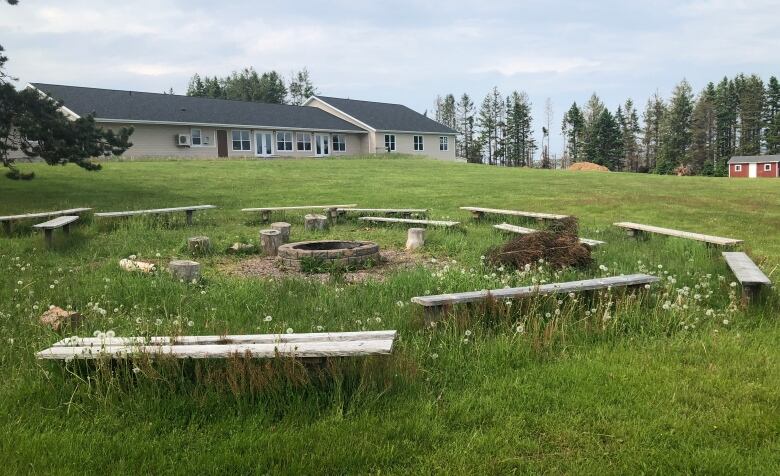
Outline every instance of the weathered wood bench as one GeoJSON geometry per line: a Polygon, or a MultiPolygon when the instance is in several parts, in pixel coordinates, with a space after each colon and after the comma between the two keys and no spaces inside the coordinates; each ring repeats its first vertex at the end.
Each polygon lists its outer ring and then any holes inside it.
{"type": "Polygon", "coordinates": [[[394,209],[392,208],[339,208],[335,210],[339,215],[351,213],[362,214],[384,214],[387,216],[400,216],[403,218],[410,218],[414,215],[421,216],[427,215],[429,209],[399,208],[394,209]]]}
{"type": "MultiPolygon", "coordinates": [[[[523,227],[518,226],[505,223],[501,223],[503,224],[494,225],[494,229],[495,228],[502,231],[519,234],[529,234],[538,231],[534,229],[523,227]]],[[[586,244],[593,247],[605,244],[606,243],[602,241],[584,238],[580,238],[579,241],[584,244],[586,244]]]]}
{"type": "Polygon", "coordinates": [[[666,228],[629,222],[619,222],[612,225],[626,229],[629,236],[637,236],[644,232],[653,233],[688,239],[707,243],[712,245],[725,246],[733,246],[743,242],[743,240],[715,236],[689,232],[666,228]]]}
{"type": "Polygon", "coordinates": [[[181,358],[225,358],[236,355],[257,358],[292,357],[299,358],[352,357],[388,354],[392,353],[396,330],[383,331],[320,333],[246,335],[158,337],[113,337],[109,338],[93,337],[70,337],[55,343],[50,347],[35,354],[38,359],[62,360],[69,359],[126,358],[141,354],[152,356],[160,355],[181,358]]]}
{"type": "Polygon", "coordinates": [[[2,222],[4,230],[7,234],[11,232],[15,223],[19,221],[30,219],[49,218],[66,215],[78,215],[93,210],[90,208],[72,208],[74,209],[60,210],[56,211],[38,212],[24,214],[4,216],[0,216],[0,222],[2,222]]]}
{"type": "Polygon", "coordinates": [[[722,254],[733,273],[742,286],[742,297],[745,304],[749,303],[758,293],[762,286],[771,286],[771,281],[745,253],[741,252],[723,252],[722,254]]]}
{"type": "Polygon", "coordinates": [[[44,231],[45,242],[47,247],[51,247],[53,243],[53,230],[60,228],[62,229],[64,234],[69,234],[70,228],[70,224],[78,220],[78,216],[65,215],[57,217],[43,223],[34,225],[34,228],[41,229],[44,231]]]}
{"type": "Polygon", "coordinates": [[[426,296],[413,297],[411,302],[424,307],[427,323],[439,319],[445,306],[483,301],[491,298],[496,299],[518,299],[542,295],[561,293],[579,292],[610,288],[620,287],[637,289],[644,286],[659,281],[658,277],[645,274],[632,274],[634,275],[617,276],[576,281],[510,288],[466,292],[426,296]]]}
{"type": "Polygon", "coordinates": [[[153,215],[179,212],[184,211],[186,214],[186,220],[188,225],[192,224],[193,213],[197,210],[213,209],[217,207],[213,205],[196,205],[192,206],[188,206],[167,208],[140,210],[111,212],[102,212],[93,214],[95,217],[104,218],[129,217],[132,216],[153,214],[153,215]]]}
{"type": "Polygon", "coordinates": [[[332,219],[338,215],[337,209],[352,208],[358,206],[355,204],[348,204],[346,205],[312,205],[294,206],[272,207],[250,208],[244,208],[240,210],[243,212],[259,212],[261,216],[261,222],[269,222],[273,212],[280,212],[300,210],[325,210],[332,219]]]}
{"type": "Polygon", "coordinates": [[[454,227],[459,226],[460,222],[453,221],[431,220],[397,218],[382,217],[359,217],[359,220],[364,221],[382,223],[395,223],[420,225],[427,226],[450,227],[454,227]]]}
{"type": "Polygon", "coordinates": [[[489,208],[479,207],[460,207],[460,209],[470,211],[474,219],[481,219],[486,214],[492,214],[513,216],[517,216],[536,219],[541,221],[544,220],[560,220],[570,217],[567,215],[533,212],[489,208]]]}

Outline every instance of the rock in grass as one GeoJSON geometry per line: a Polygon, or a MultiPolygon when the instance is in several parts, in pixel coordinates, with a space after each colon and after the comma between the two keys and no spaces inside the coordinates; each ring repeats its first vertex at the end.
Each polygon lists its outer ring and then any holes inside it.
{"type": "Polygon", "coordinates": [[[236,242],[227,249],[227,253],[232,254],[251,253],[255,251],[255,246],[251,244],[247,244],[238,242],[236,242]]]}
{"type": "Polygon", "coordinates": [[[200,264],[197,262],[189,260],[174,260],[169,263],[168,269],[175,278],[188,282],[197,281],[200,277],[200,264]]]}
{"type": "Polygon", "coordinates": [[[81,317],[81,313],[68,311],[54,305],[40,316],[39,321],[42,325],[49,326],[55,331],[59,331],[65,327],[68,326],[72,327],[77,325],[81,317]]]}
{"type": "Polygon", "coordinates": [[[152,263],[145,262],[128,259],[121,259],[119,262],[120,267],[124,270],[129,271],[140,271],[146,273],[153,273],[156,269],[156,265],[152,263]]]}

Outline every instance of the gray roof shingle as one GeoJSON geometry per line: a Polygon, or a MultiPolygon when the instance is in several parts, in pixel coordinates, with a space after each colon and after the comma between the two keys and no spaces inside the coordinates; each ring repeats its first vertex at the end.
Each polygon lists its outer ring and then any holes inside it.
{"type": "Polygon", "coordinates": [[[730,158],[728,162],[729,164],[740,163],[755,163],[780,162],[780,155],[767,155],[745,156],[735,156],[730,158]]]}
{"type": "Polygon", "coordinates": [[[58,85],[41,83],[31,83],[34,87],[44,92],[54,99],[61,100],[64,106],[81,116],[93,113],[96,119],[101,119],[199,124],[211,124],[299,129],[310,129],[328,131],[343,131],[366,132],[357,126],[319,109],[308,107],[195,97],[154,93],[58,85]]]}
{"type": "Polygon", "coordinates": [[[450,134],[455,134],[456,131],[403,105],[397,104],[348,99],[322,96],[315,96],[319,99],[379,131],[418,132],[450,134]]]}

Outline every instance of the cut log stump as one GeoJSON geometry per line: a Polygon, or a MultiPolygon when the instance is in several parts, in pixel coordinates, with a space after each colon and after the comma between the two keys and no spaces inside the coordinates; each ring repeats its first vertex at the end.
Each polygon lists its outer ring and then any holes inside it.
{"type": "Polygon", "coordinates": [[[421,228],[410,228],[408,231],[408,236],[406,244],[406,250],[415,250],[423,247],[424,243],[424,239],[425,229],[421,228]]]}
{"type": "Polygon", "coordinates": [[[308,231],[323,231],[328,229],[329,225],[328,219],[325,215],[317,214],[307,214],[305,217],[305,229],[308,231]]]}
{"type": "Polygon", "coordinates": [[[169,263],[169,270],[174,277],[187,282],[197,281],[200,277],[200,264],[197,262],[189,260],[174,260],[169,263]]]}
{"type": "Polygon", "coordinates": [[[260,230],[260,238],[263,250],[266,256],[277,256],[277,249],[283,244],[282,239],[282,234],[279,230],[273,229],[260,230]]]}
{"type": "Polygon", "coordinates": [[[284,222],[275,222],[270,225],[271,229],[277,230],[281,233],[282,239],[282,243],[288,243],[290,239],[291,224],[284,222]]]}
{"type": "Polygon", "coordinates": [[[190,252],[197,255],[206,254],[210,252],[211,248],[210,239],[205,236],[196,236],[188,239],[188,248],[190,252]]]}

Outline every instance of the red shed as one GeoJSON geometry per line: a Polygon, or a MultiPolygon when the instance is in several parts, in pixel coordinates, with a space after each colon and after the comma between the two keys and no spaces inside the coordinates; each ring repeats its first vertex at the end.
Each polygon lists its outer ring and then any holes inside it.
{"type": "Polygon", "coordinates": [[[780,155],[760,155],[756,156],[736,156],[731,158],[728,163],[729,167],[729,177],[742,178],[747,178],[770,177],[775,178],[780,177],[780,155]]]}

